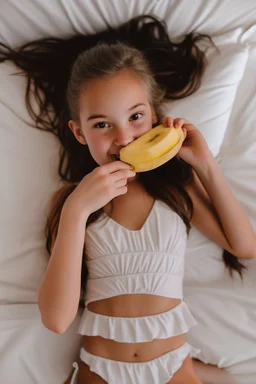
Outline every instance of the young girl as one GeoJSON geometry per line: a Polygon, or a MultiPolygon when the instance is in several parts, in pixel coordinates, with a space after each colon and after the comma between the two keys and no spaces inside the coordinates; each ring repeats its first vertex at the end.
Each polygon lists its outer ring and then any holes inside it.
{"type": "MultiPolygon", "coordinates": [[[[251,225],[226,183],[202,135],[193,124],[182,118],[162,117],[161,104],[164,98],[179,98],[192,92],[198,87],[203,68],[203,55],[195,44],[198,37],[189,36],[183,45],[171,45],[161,26],[155,21],[161,34],[155,39],[147,26],[147,36],[151,36],[151,46],[142,53],[137,47],[146,35],[136,33],[137,49],[127,43],[130,31],[124,40],[119,32],[118,42],[111,36],[106,43],[100,34],[91,46],[83,49],[68,74],[67,106],[64,99],[54,97],[66,86],[49,75],[46,81],[31,73],[32,66],[25,68],[39,90],[45,92],[46,98],[41,101],[41,112],[36,121],[46,125],[44,118],[49,118],[51,129],[56,131],[64,147],[61,160],[61,176],[68,182],[53,198],[47,229],[47,245],[52,254],[39,291],[39,305],[44,325],[55,333],[64,333],[76,316],[82,291],[85,307],[78,332],[84,335],[79,365],[76,365],[69,383],[116,383],[129,384],[200,383],[193,370],[189,356],[196,356],[196,351],[186,343],[185,334],[196,323],[183,300],[182,285],[187,235],[192,224],[227,251],[225,261],[228,266],[241,272],[242,265],[236,259],[255,257],[256,241],[251,225]],[[166,126],[182,127],[185,140],[177,156],[159,168],[137,175],[130,166],[119,160],[119,150],[161,122],[166,126]],[[160,64],[166,58],[173,63],[166,73],[160,64]],[[49,104],[55,109],[55,119],[47,112],[49,104]],[[49,88],[52,82],[56,87],[49,88]],[[154,47],[156,40],[160,44],[154,47]]],[[[61,40],[53,45],[46,41],[39,43],[38,54],[49,54],[53,46],[61,61],[70,52],[57,50],[65,45],[61,40]]],[[[24,69],[26,45],[17,64],[24,69]]],[[[15,52],[10,51],[8,59],[15,60],[15,52]]],[[[31,56],[37,55],[31,46],[31,56]]],[[[129,22],[124,29],[135,25],[129,22]]]]}

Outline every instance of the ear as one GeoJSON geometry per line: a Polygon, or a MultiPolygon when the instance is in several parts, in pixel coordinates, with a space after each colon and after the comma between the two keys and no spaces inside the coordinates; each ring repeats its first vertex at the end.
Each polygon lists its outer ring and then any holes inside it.
{"type": "Polygon", "coordinates": [[[69,120],[68,125],[69,127],[73,133],[75,137],[82,145],[86,145],[87,144],[82,131],[80,125],[78,124],[73,120],[69,120]]]}
{"type": "Polygon", "coordinates": [[[158,121],[157,114],[156,116],[155,110],[152,104],[150,104],[152,117],[152,125],[156,124],[158,121]]]}
{"type": "Polygon", "coordinates": [[[152,124],[156,124],[158,121],[158,119],[153,109],[152,112],[152,124]]]}

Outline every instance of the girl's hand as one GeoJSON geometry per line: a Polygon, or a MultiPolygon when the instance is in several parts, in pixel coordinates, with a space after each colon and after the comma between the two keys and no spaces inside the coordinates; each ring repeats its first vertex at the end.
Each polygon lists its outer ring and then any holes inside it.
{"type": "Polygon", "coordinates": [[[212,155],[206,142],[202,134],[193,124],[186,120],[182,118],[178,118],[174,119],[171,117],[166,117],[163,121],[163,125],[167,127],[182,128],[184,136],[184,140],[181,148],[177,155],[189,164],[194,168],[200,165],[212,155]]]}
{"type": "Polygon", "coordinates": [[[66,202],[77,208],[81,213],[88,217],[92,213],[105,206],[110,201],[117,196],[125,194],[127,191],[127,179],[135,176],[136,174],[129,165],[120,161],[116,161],[100,166],[95,169],[89,174],[84,177],[72,193],[71,193],[66,202]]]}

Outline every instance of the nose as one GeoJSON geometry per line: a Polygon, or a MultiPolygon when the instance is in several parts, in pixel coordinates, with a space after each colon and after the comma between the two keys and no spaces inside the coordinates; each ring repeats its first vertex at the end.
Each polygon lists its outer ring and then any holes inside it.
{"type": "Polygon", "coordinates": [[[131,142],[133,141],[133,137],[132,132],[129,131],[129,129],[120,127],[118,127],[115,131],[115,133],[114,144],[119,147],[122,147],[127,145],[131,142]]]}

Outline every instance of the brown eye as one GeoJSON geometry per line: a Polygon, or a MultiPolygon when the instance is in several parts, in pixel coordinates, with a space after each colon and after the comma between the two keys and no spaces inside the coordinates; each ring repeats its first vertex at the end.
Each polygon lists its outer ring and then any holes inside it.
{"type": "Polygon", "coordinates": [[[94,125],[95,128],[102,128],[100,129],[105,128],[109,125],[105,122],[100,122],[94,125]]]}
{"type": "Polygon", "coordinates": [[[132,115],[130,119],[130,120],[134,121],[135,120],[139,120],[142,116],[142,114],[140,113],[136,113],[132,115]]]}

